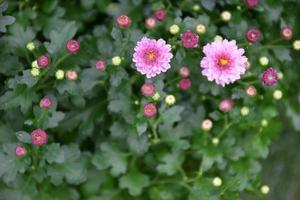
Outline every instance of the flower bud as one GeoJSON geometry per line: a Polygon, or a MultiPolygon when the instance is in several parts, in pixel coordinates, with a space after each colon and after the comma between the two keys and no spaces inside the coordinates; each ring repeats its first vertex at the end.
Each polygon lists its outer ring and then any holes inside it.
{"type": "Polygon", "coordinates": [[[147,97],[152,96],[155,92],[155,87],[153,83],[149,82],[145,82],[141,88],[141,91],[143,95],[147,97]]]}
{"type": "Polygon", "coordinates": [[[162,21],[165,19],[166,15],[166,11],[163,9],[158,9],[160,10],[156,10],[154,14],[157,20],[162,21]]]}
{"type": "Polygon", "coordinates": [[[165,101],[167,105],[171,105],[175,104],[176,100],[175,96],[173,95],[168,95],[165,97],[165,101]]]}
{"type": "Polygon", "coordinates": [[[40,107],[46,109],[47,109],[51,108],[52,104],[52,100],[48,97],[43,97],[45,98],[41,99],[40,103],[40,107]]]}
{"type": "Polygon", "coordinates": [[[172,25],[171,25],[169,29],[170,33],[174,35],[179,33],[180,29],[180,27],[178,25],[174,24],[172,25]]]}
{"type": "Polygon", "coordinates": [[[267,185],[263,185],[261,188],[262,195],[263,194],[268,194],[270,190],[270,189],[267,185]]]}
{"type": "Polygon", "coordinates": [[[256,88],[253,86],[248,86],[246,89],[246,94],[251,97],[255,96],[256,94],[256,88]]]}
{"type": "Polygon", "coordinates": [[[214,39],[214,41],[222,41],[223,39],[223,37],[219,35],[216,35],[214,39]]]}
{"type": "Polygon", "coordinates": [[[214,183],[212,184],[216,187],[218,187],[222,185],[222,179],[218,177],[215,177],[212,182],[214,183]]]}
{"type": "Polygon", "coordinates": [[[261,124],[262,127],[264,127],[268,126],[268,121],[266,119],[262,119],[261,124]]]}
{"type": "Polygon", "coordinates": [[[155,27],[156,25],[156,19],[152,17],[148,17],[150,18],[147,18],[145,24],[146,24],[146,28],[151,29],[155,27]]]}
{"type": "Polygon", "coordinates": [[[293,35],[293,30],[289,27],[284,27],[280,30],[282,31],[280,32],[283,39],[287,40],[291,40],[293,35]]]}
{"type": "Polygon", "coordinates": [[[219,105],[219,109],[224,112],[229,112],[232,108],[234,104],[234,103],[230,98],[226,98],[222,100],[219,105]]]}
{"type": "Polygon", "coordinates": [[[196,34],[190,31],[187,31],[183,33],[182,32],[181,37],[182,43],[185,48],[194,48],[198,47],[199,40],[199,36],[196,34]]]}
{"type": "Polygon", "coordinates": [[[199,34],[204,34],[206,31],[206,26],[202,24],[198,24],[196,27],[196,32],[199,34]]]}
{"type": "Polygon", "coordinates": [[[118,56],[114,56],[112,59],[112,64],[116,66],[119,66],[120,65],[122,61],[120,57],[118,56]]]}
{"type": "Polygon", "coordinates": [[[246,6],[251,9],[252,8],[254,8],[259,4],[260,0],[245,0],[246,6]]]}
{"type": "Polygon", "coordinates": [[[40,73],[40,70],[37,68],[32,68],[31,71],[32,76],[34,77],[38,77],[40,73]]]}
{"type": "Polygon", "coordinates": [[[197,4],[193,6],[193,10],[197,12],[198,11],[202,8],[197,4]]]}
{"type": "Polygon", "coordinates": [[[296,40],[293,42],[293,46],[294,50],[300,50],[300,40],[296,40]]]}
{"type": "Polygon", "coordinates": [[[223,11],[221,14],[221,19],[225,22],[227,22],[231,20],[231,13],[228,11],[223,11]]]}
{"type": "Polygon", "coordinates": [[[15,150],[15,155],[18,157],[24,157],[27,153],[27,149],[26,151],[25,147],[18,145],[15,150]]]}
{"type": "Polygon", "coordinates": [[[213,122],[209,119],[204,119],[202,122],[202,130],[206,131],[210,131],[213,126],[213,122]]]}
{"type": "Polygon", "coordinates": [[[69,80],[77,80],[78,76],[76,71],[74,70],[68,70],[66,73],[66,78],[69,80]]]}
{"type": "Polygon", "coordinates": [[[179,83],[179,87],[180,89],[185,91],[186,90],[187,90],[191,87],[192,83],[190,79],[188,78],[184,78],[186,79],[181,79],[179,83]]]}
{"type": "Polygon", "coordinates": [[[154,101],[158,101],[160,99],[160,95],[157,91],[152,97],[152,98],[154,101]]]}
{"type": "Polygon", "coordinates": [[[64,79],[64,71],[62,70],[57,70],[55,74],[57,80],[61,80],[64,79]]]}
{"type": "Polygon", "coordinates": [[[267,66],[269,63],[269,59],[267,57],[263,56],[264,57],[260,57],[259,60],[260,64],[263,66],[267,66]]]}
{"type": "Polygon", "coordinates": [[[119,15],[121,16],[117,17],[116,22],[119,27],[124,29],[129,27],[131,24],[131,18],[130,20],[129,16],[125,15],[119,15]]]}
{"type": "Polygon", "coordinates": [[[252,28],[248,30],[246,34],[246,38],[249,42],[253,43],[257,42],[260,38],[260,33],[256,28],[252,28]]]}
{"type": "Polygon", "coordinates": [[[276,100],[280,100],[282,98],[283,94],[281,90],[275,90],[273,94],[274,99],[276,100]]]}
{"type": "Polygon", "coordinates": [[[247,116],[248,115],[250,111],[248,107],[245,106],[241,108],[240,112],[242,116],[247,116]]]}
{"type": "Polygon", "coordinates": [[[180,68],[179,73],[182,78],[187,78],[189,76],[190,72],[189,68],[186,66],[184,66],[180,68]]]}
{"type": "Polygon", "coordinates": [[[38,66],[42,68],[45,68],[49,66],[51,62],[50,57],[49,57],[46,55],[42,55],[38,57],[37,62],[38,66]]]}
{"type": "Polygon", "coordinates": [[[35,49],[35,45],[34,42],[31,42],[27,43],[26,47],[29,51],[33,51],[35,49]]]}
{"type": "Polygon", "coordinates": [[[31,65],[32,68],[39,68],[37,61],[38,60],[36,60],[32,62],[31,65]]]}
{"type": "Polygon", "coordinates": [[[96,63],[96,69],[100,71],[104,71],[106,67],[105,63],[106,62],[102,60],[98,60],[96,63]]]}
{"type": "Polygon", "coordinates": [[[217,137],[213,138],[212,137],[212,142],[214,145],[218,145],[220,141],[219,142],[219,138],[215,138],[217,137]]]}
{"type": "Polygon", "coordinates": [[[80,46],[77,40],[68,40],[66,44],[66,48],[69,53],[73,54],[77,53],[80,49],[80,46]]]}
{"type": "Polygon", "coordinates": [[[31,134],[31,140],[33,144],[41,146],[42,145],[46,143],[47,143],[48,139],[47,133],[44,131],[40,129],[38,129],[34,130],[31,134]]]}

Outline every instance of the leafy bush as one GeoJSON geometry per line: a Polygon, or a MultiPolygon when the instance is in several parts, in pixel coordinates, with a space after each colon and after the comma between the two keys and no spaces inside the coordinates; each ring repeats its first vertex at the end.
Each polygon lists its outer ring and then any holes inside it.
{"type": "MultiPolygon", "coordinates": [[[[294,125],[295,130],[299,130],[299,74],[297,70],[299,43],[296,39],[299,34],[299,2],[295,0],[261,0],[258,5],[251,5],[257,1],[219,0],[187,0],[183,1],[133,0],[112,1],[102,0],[61,1],[55,0],[33,1],[29,0],[11,1],[2,0],[0,6],[0,63],[1,89],[0,106],[1,112],[0,131],[0,172],[1,182],[0,199],[62,199],[117,200],[134,199],[167,200],[180,199],[215,200],[219,199],[232,200],[239,199],[245,192],[263,200],[269,189],[260,178],[261,159],[267,157],[270,144],[284,126],[294,125]],[[223,39],[236,40],[238,48],[244,48],[248,64],[243,61],[242,65],[247,71],[224,87],[204,76],[200,63],[204,56],[203,46],[223,39]],[[133,60],[136,44],[144,37],[165,40],[172,48],[171,68],[154,77],[148,78],[137,70],[138,63],[133,60]],[[126,15],[117,20],[119,15],[126,15]],[[287,123],[282,119],[290,119],[287,123]]],[[[152,62],[158,55],[155,50],[141,55],[152,62]]],[[[232,64],[230,58],[221,58],[216,65],[225,67],[232,64]]],[[[164,67],[160,62],[157,67],[164,67]]],[[[231,49],[229,55],[236,51],[231,49]]]]}

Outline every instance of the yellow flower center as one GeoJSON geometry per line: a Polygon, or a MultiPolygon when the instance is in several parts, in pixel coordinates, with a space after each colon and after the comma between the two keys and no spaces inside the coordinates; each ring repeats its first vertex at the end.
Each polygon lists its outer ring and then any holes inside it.
{"type": "Polygon", "coordinates": [[[229,63],[228,59],[221,57],[223,58],[220,58],[219,62],[222,67],[228,64],[229,63]]]}
{"type": "Polygon", "coordinates": [[[147,54],[147,58],[149,61],[153,61],[155,58],[155,54],[151,51],[150,50],[147,54]]]}

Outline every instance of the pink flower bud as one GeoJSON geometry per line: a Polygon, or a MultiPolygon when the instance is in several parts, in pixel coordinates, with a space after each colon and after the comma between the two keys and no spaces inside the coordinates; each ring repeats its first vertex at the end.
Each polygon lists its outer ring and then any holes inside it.
{"type": "Polygon", "coordinates": [[[104,71],[106,67],[105,63],[106,62],[102,60],[98,60],[96,63],[96,69],[100,71],[104,71]]]}
{"type": "Polygon", "coordinates": [[[154,14],[157,19],[157,20],[162,21],[166,18],[166,11],[163,9],[158,9],[160,10],[156,10],[154,14]]]}
{"type": "Polygon", "coordinates": [[[181,79],[179,83],[179,88],[182,90],[187,90],[191,87],[192,83],[190,79],[186,78],[185,79],[181,79]]]}
{"type": "Polygon", "coordinates": [[[256,88],[253,86],[249,86],[248,88],[247,86],[246,93],[247,95],[252,97],[256,95],[256,88]]]}
{"type": "Polygon", "coordinates": [[[272,67],[268,68],[266,71],[265,70],[262,74],[261,78],[264,85],[268,86],[272,86],[276,84],[279,78],[278,76],[278,72],[273,68],[272,67]]]}
{"type": "Polygon", "coordinates": [[[66,48],[69,53],[73,54],[77,53],[80,49],[80,46],[77,40],[68,40],[66,44],[66,48]]]}
{"type": "Polygon", "coordinates": [[[45,68],[49,66],[51,62],[50,57],[49,57],[46,55],[42,55],[38,57],[37,62],[38,66],[42,68],[45,68]]]}
{"type": "Polygon", "coordinates": [[[186,66],[184,66],[180,68],[179,73],[182,78],[187,78],[189,76],[190,72],[189,68],[186,66]]]}
{"type": "Polygon", "coordinates": [[[74,70],[68,70],[66,74],[66,78],[69,80],[77,80],[78,76],[76,71],[74,70]]]}
{"type": "Polygon", "coordinates": [[[42,108],[49,109],[52,105],[52,100],[48,97],[43,97],[45,98],[41,99],[40,103],[40,107],[42,108]]]}
{"type": "Polygon", "coordinates": [[[125,15],[119,15],[121,16],[117,17],[116,21],[117,25],[121,28],[128,28],[131,24],[131,18],[130,20],[129,16],[125,15]]]}
{"type": "Polygon", "coordinates": [[[249,8],[254,8],[259,4],[260,0],[245,0],[246,6],[249,8]]]}
{"type": "Polygon", "coordinates": [[[44,131],[40,129],[38,129],[34,130],[31,134],[31,139],[33,144],[41,146],[42,145],[46,143],[47,143],[48,139],[47,133],[44,131]]]}
{"type": "Polygon", "coordinates": [[[148,17],[150,18],[147,18],[145,24],[146,24],[146,28],[151,29],[155,27],[156,25],[156,19],[152,17],[148,17]]]}
{"type": "Polygon", "coordinates": [[[141,88],[141,91],[144,96],[149,97],[147,96],[152,96],[155,92],[155,88],[153,83],[147,82],[146,83],[145,82],[141,88]]]}
{"type": "Polygon", "coordinates": [[[15,150],[15,155],[18,157],[22,157],[26,155],[27,151],[25,148],[25,147],[18,145],[15,150]]]}
{"type": "Polygon", "coordinates": [[[249,42],[253,43],[257,42],[260,38],[260,33],[257,29],[253,28],[252,28],[248,30],[246,34],[246,38],[249,42]]]}
{"type": "Polygon", "coordinates": [[[226,98],[222,100],[219,105],[219,109],[224,112],[229,112],[232,108],[234,104],[232,100],[230,98],[226,98]]]}
{"type": "Polygon", "coordinates": [[[147,117],[152,117],[156,115],[157,111],[157,110],[156,106],[152,103],[149,103],[145,105],[143,109],[144,111],[144,115],[147,117]]]}
{"type": "Polygon", "coordinates": [[[194,48],[198,47],[199,37],[198,35],[193,33],[194,32],[188,31],[186,32],[182,34],[181,33],[181,38],[183,46],[186,48],[194,48]]]}
{"type": "Polygon", "coordinates": [[[287,40],[291,40],[293,35],[293,30],[292,29],[288,27],[285,27],[281,29],[281,35],[283,39],[287,40]]]}

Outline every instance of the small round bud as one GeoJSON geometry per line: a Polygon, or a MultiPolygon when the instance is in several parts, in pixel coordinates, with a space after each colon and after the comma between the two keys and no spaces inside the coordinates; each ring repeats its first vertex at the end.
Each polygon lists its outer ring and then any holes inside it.
{"type": "Polygon", "coordinates": [[[246,89],[246,94],[251,97],[255,96],[256,94],[256,88],[253,86],[248,86],[246,89]]]}
{"type": "Polygon", "coordinates": [[[80,46],[78,41],[76,40],[68,40],[66,44],[66,48],[69,53],[74,54],[76,53],[80,50],[80,46]]]}
{"type": "Polygon", "coordinates": [[[215,187],[218,187],[222,185],[222,179],[218,177],[215,177],[212,182],[215,187]]]}
{"type": "Polygon", "coordinates": [[[158,9],[160,10],[156,10],[154,14],[157,20],[162,21],[166,18],[166,11],[163,9],[158,9]]]}
{"type": "Polygon", "coordinates": [[[280,33],[282,38],[285,40],[291,40],[293,35],[293,30],[289,27],[284,27],[282,28],[280,33]]]}
{"type": "Polygon", "coordinates": [[[217,137],[213,138],[212,137],[212,142],[214,145],[218,145],[220,141],[219,142],[219,138],[215,138],[217,137]]]}
{"type": "Polygon", "coordinates": [[[261,124],[262,127],[267,127],[268,125],[268,121],[266,119],[262,119],[261,124]]]}
{"type": "Polygon", "coordinates": [[[139,105],[141,103],[137,100],[135,100],[134,103],[135,105],[139,105]]]}
{"type": "Polygon", "coordinates": [[[55,74],[56,78],[56,79],[60,80],[64,79],[64,71],[62,70],[57,70],[55,74]]]}
{"type": "Polygon", "coordinates": [[[152,103],[149,103],[145,105],[143,109],[144,111],[144,115],[147,117],[154,117],[156,115],[157,111],[157,110],[156,106],[152,103]]]}
{"type": "Polygon", "coordinates": [[[42,55],[38,57],[37,62],[38,66],[42,68],[45,68],[49,66],[51,62],[50,57],[46,55],[42,55]]]}
{"type": "Polygon", "coordinates": [[[259,58],[259,63],[263,66],[267,66],[269,63],[269,59],[266,57],[264,56],[259,58]]]}
{"type": "Polygon", "coordinates": [[[106,67],[105,63],[106,62],[102,60],[98,60],[96,63],[96,69],[100,71],[104,71],[106,67]]]}
{"type": "Polygon", "coordinates": [[[31,140],[33,144],[41,146],[42,145],[46,143],[47,143],[48,139],[47,133],[44,131],[40,129],[38,129],[34,130],[31,134],[31,140]]]}
{"type": "Polygon", "coordinates": [[[31,71],[32,76],[34,77],[38,77],[40,74],[40,70],[37,68],[32,68],[31,71]]]}
{"type": "Polygon", "coordinates": [[[232,108],[234,104],[234,103],[230,98],[226,98],[222,100],[219,105],[219,109],[224,112],[229,112],[232,108]]]}
{"type": "Polygon", "coordinates": [[[248,30],[246,34],[246,38],[249,42],[254,43],[258,41],[259,41],[260,37],[260,33],[256,28],[252,28],[248,30]]]}
{"type": "Polygon", "coordinates": [[[155,87],[153,83],[149,82],[146,82],[142,85],[141,90],[142,94],[147,97],[152,96],[155,92],[155,87]]]}
{"type": "Polygon", "coordinates": [[[31,42],[27,43],[26,47],[29,51],[33,51],[35,49],[35,45],[34,42],[31,42]]]}
{"type": "Polygon", "coordinates": [[[196,32],[199,34],[204,34],[206,31],[206,26],[202,24],[198,24],[196,27],[196,32]]]}
{"type": "Polygon", "coordinates": [[[184,66],[180,68],[179,73],[182,78],[187,78],[189,76],[190,72],[189,68],[186,66],[184,66]]]}
{"type": "Polygon", "coordinates": [[[274,99],[276,100],[280,100],[282,98],[283,94],[281,90],[275,90],[273,94],[274,99]]]}
{"type": "Polygon", "coordinates": [[[190,79],[188,78],[184,78],[186,79],[181,79],[179,83],[179,88],[184,91],[189,89],[192,85],[192,83],[190,79]]]}
{"type": "Polygon", "coordinates": [[[270,189],[267,185],[263,185],[261,188],[262,195],[263,194],[268,194],[270,190],[270,189]]]}
{"type": "Polygon", "coordinates": [[[219,35],[216,35],[214,39],[214,41],[222,41],[223,39],[223,37],[219,35]]]}
{"type": "Polygon", "coordinates": [[[209,119],[204,119],[202,122],[202,130],[206,131],[210,131],[213,126],[213,122],[209,119]]]}
{"type": "Polygon", "coordinates": [[[147,18],[145,22],[146,28],[151,29],[155,27],[156,25],[156,19],[152,17],[148,17],[150,18],[147,18]]]}
{"type": "Polygon", "coordinates": [[[176,100],[175,96],[173,95],[168,95],[165,97],[165,101],[167,105],[171,105],[175,104],[176,100]]]}
{"type": "Polygon", "coordinates": [[[269,68],[262,73],[261,78],[263,85],[268,86],[274,86],[277,82],[279,78],[278,79],[278,74],[276,70],[273,68],[271,67],[269,68]]]}
{"type": "Polygon", "coordinates": [[[202,8],[197,4],[193,6],[193,10],[197,12],[198,11],[202,8]]]}
{"type": "Polygon", "coordinates": [[[66,73],[66,78],[69,80],[73,80],[71,81],[76,80],[77,80],[78,76],[76,71],[74,70],[68,70],[66,73]]]}
{"type": "Polygon", "coordinates": [[[247,116],[248,115],[250,111],[248,107],[245,106],[241,108],[240,112],[242,116],[247,116]]]}
{"type": "Polygon", "coordinates": [[[237,6],[236,9],[240,11],[241,10],[241,6],[237,6]]]}
{"type": "Polygon", "coordinates": [[[249,70],[251,68],[251,64],[248,60],[246,63],[246,69],[249,70]]]}
{"type": "Polygon", "coordinates": [[[45,98],[41,99],[40,103],[40,107],[46,109],[47,109],[51,108],[52,104],[52,100],[48,97],[43,97],[45,98]]]}
{"type": "Polygon", "coordinates": [[[169,29],[170,33],[174,35],[179,33],[180,29],[180,27],[178,25],[174,24],[172,25],[171,25],[169,29]]]}
{"type": "Polygon", "coordinates": [[[254,8],[259,4],[260,0],[245,0],[246,6],[251,9],[254,8]]]}
{"type": "Polygon", "coordinates": [[[25,147],[18,145],[15,150],[15,155],[18,157],[24,157],[27,153],[27,149],[26,151],[25,147]]]}
{"type": "Polygon", "coordinates": [[[33,61],[31,65],[33,69],[34,68],[39,68],[37,61],[36,59],[35,61],[33,61]]]}
{"type": "Polygon", "coordinates": [[[182,44],[185,48],[194,48],[198,47],[199,40],[199,36],[196,34],[190,31],[187,31],[183,33],[179,36],[181,36],[182,44]]]}
{"type": "Polygon", "coordinates": [[[296,40],[293,42],[293,46],[294,50],[300,50],[300,40],[296,40]]]}
{"type": "Polygon", "coordinates": [[[119,66],[121,64],[122,60],[119,56],[114,56],[112,59],[112,64],[116,66],[119,66]]]}
{"type": "Polygon", "coordinates": [[[283,79],[283,73],[282,72],[278,72],[278,76],[279,80],[283,79]]]}
{"type": "Polygon", "coordinates": [[[223,11],[221,14],[221,19],[225,22],[227,22],[231,20],[231,13],[228,11],[223,11]]]}
{"type": "Polygon", "coordinates": [[[131,18],[130,20],[129,16],[125,15],[119,15],[121,16],[117,17],[116,22],[119,27],[124,29],[129,27],[131,24],[131,18]]]}
{"type": "Polygon", "coordinates": [[[154,101],[158,101],[160,99],[160,95],[157,91],[152,97],[152,98],[154,101]]]}

